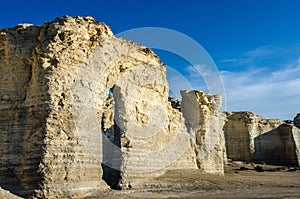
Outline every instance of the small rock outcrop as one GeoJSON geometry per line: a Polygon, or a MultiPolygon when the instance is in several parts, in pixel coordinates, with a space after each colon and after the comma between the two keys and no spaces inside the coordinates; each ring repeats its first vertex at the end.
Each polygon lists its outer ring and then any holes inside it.
{"type": "Polygon", "coordinates": [[[266,119],[262,117],[251,112],[227,112],[227,121],[224,126],[224,130],[226,146],[227,157],[233,160],[248,161],[248,162],[255,159],[255,152],[254,139],[258,136],[262,134],[266,133],[276,128],[284,122],[277,119],[266,119]]]}

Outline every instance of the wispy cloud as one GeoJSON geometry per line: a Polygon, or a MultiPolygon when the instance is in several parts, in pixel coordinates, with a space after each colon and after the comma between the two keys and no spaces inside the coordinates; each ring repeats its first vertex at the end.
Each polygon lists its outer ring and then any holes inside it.
{"type": "Polygon", "coordinates": [[[277,68],[277,69],[281,67],[291,60],[292,60],[296,57],[299,56],[300,47],[290,48],[285,48],[274,46],[261,46],[243,53],[236,57],[231,57],[223,59],[217,61],[218,66],[222,68],[229,68],[232,70],[239,70],[261,67],[267,67],[265,68],[272,67],[273,69],[277,68]]]}
{"type": "Polygon", "coordinates": [[[167,80],[168,80],[171,97],[175,97],[181,99],[180,91],[183,90],[187,90],[192,89],[201,90],[207,92],[207,89],[206,84],[203,78],[203,77],[208,75],[210,71],[205,71],[206,66],[205,68],[203,65],[203,67],[199,65],[200,66],[189,66],[182,70],[184,71],[179,71],[171,67],[167,67],[167,80]]]}
{"type": "MultiPolygon", "coordinates": [[[[224,83],[226,97],[226,103],[227,111],[250,111],[268,118],[292,119],[300,110],[300,64],[299,49],[285,49],[277,47],[267,46],[263,46],[244,53],[238,58],[233,58],[220,60],[219,63],[237,66],[238,69],[230,67],[223,67],[224,69],[219,71],[224,83]]],[[[187,66],[184,71],[185,75],[178,80],[177,74],[169,76],[170,89],[180,98],[179,94],[179,90],[183,89],[187,89],[187,82],[190,89],[195,89],[209,92],[207,82],[203,81],[211,74],[207,66],[198,65],[198,66],[187,66]]]]}
{"type": "Polygon", "coordinates": [[[284,49],[276,47],[270,46],[263,46],[259,47],[255,48],[257,49],[251,50],[249,51],[244,54],[246,56],[252,58],[256,58],[258,57],[270,55],[274,53],[275,52],[277,52],[282,50],[284,49]]]}
{"type": "Polygon", "coordinates": [[[266,117],[274,117],[284,119],[291,119],[298,112],[300,112],[300,61],[295,59],[294,64],[288,64],[281,67],[283,68],[270,72],[265,69],[251,69],[241,72],[223,71],[221,74],[225,85],[227,97],[227,109],[236,111],[241,110],[249,110],[266,117]]]}
{"type": "Polygon", "coordinates": [[[196,77],[198,78],[199,76],[204,77],[210,76],[210,72],[212,71],[207,70],[207,66],[205,65],[197,65],[193,66],[189,66],[184,69],[187,71],[189,78],[193,78],[196,77]]]}

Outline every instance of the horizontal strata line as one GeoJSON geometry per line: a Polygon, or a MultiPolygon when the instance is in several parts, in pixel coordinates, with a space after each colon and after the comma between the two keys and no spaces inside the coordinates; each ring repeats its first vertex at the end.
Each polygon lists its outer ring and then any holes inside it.
{"type": "Polygon", "coordinates": [[[78,186],[80,183],[80,187],[85,184],[88,188],[93,183],[104,183],[104,181],[102,179],[102,175],[98,174],[100,175],[87,177],[85,176],[77,176],[79,177],[74,176],[74,175],[70,177],[66,176],[56,175],[58,176],[46,176],[49,177],[46,182],[47,186],[48,185],[51,183],[55,183],[56,184],[52,187],[57,187],[65,185],[73,186],[72,185],[78,186]],[[67,179],[64,178],[67,177],[67,179]]]}
{"type": "MultiPolygon", "coordinates": [[[[100,190],[104,190],[108,189],[108,186],[103,186],[104,182],[105,181],[95,180],[93,181],[85,181],[84,183],[80,183],[76,181],[74,184],[69,182],[59,182],[61,183],[57,186],[58,185],[52,186],[50,184],[50,188],[54,188],[56,189],[62,186],[61,188],[66,188],[64,187],[68,186],[68,190],[71,190],[69,191],[74,193],[78,192],[81,192],[81,195],[83,191],[87,191],[94,190],[92,191],[100,190]],[[93,186],[90,185],[93,184],[93,186]],[[98,187],[97,185],[98,183],[98,187]]],[[[49,186],[49,184],[46,185],[49,186]]]]}
{"type": "Polygon", "coordinates": [[[48,152],[42,156],[47,159],[48,158],[52,159],[55,158],[55,159],[57,158],[61,158],[78,159],[82,159],[89,160],[87,159],[93,160],[97,159],[102,158],[102,156],[100,153],[98,156],[94,156],[88,153],[84,153],[80,155],[79,156],[76,152],[74,153],[75,152],[69,153],[54,153],[50,151],[51,152],[46,151],[48,152]]]}
{"type": "Polygon", "coordinates": [[[95,160],[93,161],[86,161],[78,159],[74,160],[60,160],[56,159],[54,160],[44,159],[43,162],[43,164],[48,165],[52,165],[58,167],[62,167],[66,166],[63,164],[75,165],[72,167],[96,167],[101,166],[101,162],[99,161],[96,162],[95,160]]]}
{"type": "Polygon", "coordinates": [[[29,176],[31,178],[35,176],[39,176],[41,175],[37,173],[38,167],[24,167],[26,168],[22,168],[22,170],[18,171],[14,171],[14,173],[19,174],[19,175],[24,177],[29,176]]]}
{"type": "MultiPolygon", "coordinates": [[[[22,103],[15,105],[16,104],[11,104],[11,100],[9,104],[3,103],[5,104],[0,104],[0,109],[1,107],[2,106],[7,106],[5,107],[10,106],[10,107],[15,109],[30,108],[37,108],[38,111],[41,108],[45,107],[49,107],[50,103],[51,102],[46,102],[36,103],[36,101],[32,100],[31,99],[32,103],[29,102],[31,101],[23,101],[22,103]]],[[[0,98],[0,102],[5,100],[1,99],[0,98]]],[[[38,100],[41,98],[37,98],[38,100]]]]}
{"type": "MultiPolygon", "coordinates": [[[[7,151],[7,149],[0,150],[1,153],[9,155],[26,155],[26,156],[30,155],[43,154],[41,148],[39,148],[37,147],[41,147],[44,145],[36,144],[32,144],[32,146],[34,146],[38,148],[31,149],[24,149],[24,147],[22,146],[19,147],[22,149],[22,153],[21,154],[17,152],[16,153],[16,148],[13,148],[14,151],[7,151]]],[[[10,143],[0,146],[3,147],[6,145],[7,145],[6,147],[12,146],[10,145],[13,143],[10,143]]],[[[1,156],[0,158],[1,160],[1,156]]]]}
{"type": "Polygon", "coordinates": [[[32,144],[31,146],[37,147],[36,149],[24,149],[24,147],[21,142],[24,140],[18,140],[20,141],[12,142],[8,142],[2,145],[1,147],[5,149],[0,150],[4,154],[19,154],[19,149],[21,149],[22,150],[20,155],[29,155],[31,153],[37,152],[41,154],[41,149],[37,149],[39,148],[38,147],[42,147],[44,145],[36,144],[32,144]],[[14,151],[12,151],[8,150],[10,149],[14,151]]]}
{"type": "MultiPolygon", "coordinates": [[[[29,157],[19,156],[13,156],[8,157],[1,157],[0,159],[1,161],[10,160],[13,158],[13,159],[17,159],[22,161],[22,164],[27,163],[27,161],[32,161],[30,162],[34,161],[38,161],[42,159],[42,156],[29,157]],[[22,158],[19,158],[20,157],[22,158]]],[[[10,162],[12,162],[11,160],[10,162]]]]}
{"type": "Polygon", "coordinates": [[[33,187],[35,183],[37,183],[41,181],[41,177],[39,176],[33,177],[35,176],[30,176],[27,178],[22,178],[22,184],[23,182],[22,187],[26,188],[25,187],[29,188],[28,187],[33,187]],[[26,185],[27,183],[27,186],[26,185]]]}
{"type": "Polygon", "coordinates": [[[65,169],[66,164],[67,165],[71,168],[80,168],[84,169],[85,168],[93,168],[97,169],[101,167],[101,163],[99,162],[100,163],[95,163],[91,162],[89,163],[83,162],[85,163],[79,163],[81,164],[72,161],[70,162],[66,161],[54,162],[49,162],[45,161],[44,164],[46,166],[50,166],[52,168],[56,168],[65,169]]]}

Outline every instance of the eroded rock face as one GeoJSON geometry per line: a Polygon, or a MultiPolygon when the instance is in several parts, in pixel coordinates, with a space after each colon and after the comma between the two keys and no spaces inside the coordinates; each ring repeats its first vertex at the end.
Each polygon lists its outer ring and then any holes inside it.
{"type": "Polygon", "coordinates": [[[223,131],[222,129],[226,119],[225,114],[220,112],[221,104],[222,103],[221,96],[215,96],[198,91],[192,90],[188,90],[184,91],[181,91],[182,98],[182,102],[181,106],[186,125],[190,134],[191,134],[193,147],[196,153],[197,163],[198,168],[209,173],[213,173],[224,174],[224,164],[226,161],[226,155],[224,137],[223,131]]]}
{"type": "MultiPolygon", "coordinates": [[[[19,25],[12,29],[1,29],[0,47],[1,87],[0,99],[1,119],[1,143],[8,143],[3,147],[1,168],[11,168],[10,171],[5,171],[1,178],[1,183],[11,184],[18,187],[20,195],[30,195],[34,189],[37,197],[50,197],[62,195],[76,196],[80,189],[85,189],[80,193],[98,189],[106,189],[106,184],[98,179],[102,177],[101,160],[91,156],[81,139],[76,124],[76,114],[72,110],[77,101],[84,100],[74,95],[74,84],[86,85],[78,77],[81,67],[86,65],[88,55],[105,40],[113,40],[114,36],[107,25],[95,22],[91,17],[81,18],[62,17],[40,27],[25,25],[19,25]]],[[[90,67],[86,72],[88,74],[94,68],[90,67]]],[[[90,103],[86,100],[85,104],[90,103]]]]}
{"type": "Polygon", "coordinates": [[[44,71],[34,67],[36,61],[33,56],[36,46],[36,41],[42,28],[28,25],[19,25],[12,29],[5,29],[0,31],[0,69],[1,73],[0,78],[0,139],[1,144],[0,182],[10,184],[18,184],[18,192],[27,194],[26,190],[31,190],[37,188],[37,183],[41,181],[42,177],[39,172],[31,173],[27,171],[38,170],[45,146],[43,142],[45,133],[45,123],[44,119],[48,112],[48,106],[46,102],[49,98],[47,94],[48,85],[44,84],[45,78],[38,78],[38,74],[42,76],[44,71]]]}
{"type": "Polygon", "coordinates": [[[276,128],[284,122],[276,119],[266,119],[251,112],[230,112],[232,113],[227,113],[227,117],[228,121],[226,122],[224,127],[225,139],[226,145],[227,157],[233,160],[250,161],[255,159],[255,154],[254,139],[258,136],[268,132],[276,128]]]}
{"type": "Polygon", "coordinates": [[[62,197],[80,197],[93,191],[109,189],[108,185],[114,188],[122,188],[138,186],[139,182],[136,178],[155,177],[169,169],[184,168],[197,168],[195,154],[192,148],[191,138],[186,128],[181,112],[173,108],[168,101],[168,87],[165,67],[151,50],[135,43],[114,37],[109,27],[102,23],[96,22],[90,17],[61,17],[40,27],[29,25],[20,25],[11,29],[1,29],[0,34],[0,127],[1,157],[0,168],[1,174],[0,183],[18,187],[15,191],[24,196],[32,195],[43,198],[62,197]]]}
{"type": "Polygon", "coordinates": [[[12,187],[14,192],[26,197],[49,198],[79,198],[99,190],[135,188],[142,187],[144,179],[156,177],[171,169],[198,169],[210,173],[223,174],[226,160],[225,139],[228,157],[234,160],[280,162],[293,165],[299,165],[299,117],[299,113],[294,120],[294,124],[284,124],[279,120],[268,120],[249,112],[226,113],[228,120],[224,126],[226,115],[220,112],[221,104],[221,97],[193,90],[182,91],[182,101],[172,98],[168,99],[169,88],[166,78],[166,68],[151,50],[136,43],[115,37],[107,25],[97,22],[92,17],[61,17],[40,27],[27,24],[19,25],[13,28],[0,30],[0,156],[0,185],[12,187]],[[282,145],[287,146],[282,150],[277,149],[282,145]]]}
{"type": "Polygon", "coordinates": [[[300,129],[291,124],[284,123],[272,130],[268,132],[258,136],[254,139],[255,149],[255,160],[261,162],[274,165],[300,166],[300,129]]]}
{"type": "Polygon", "coordinates": [[[273,161],[281,162],[283,157],[289,157],[291,164],[299,164],[299,113],[294,120],[295,126],[288,124],[283,125],[281,120],[268,120],[249,112],[226,113],[228,120],[224,126],[226,115],[220,112],[222,97],[191,90],[182,91],[182,101],[175,99],[168,99],[169,88],[166,78],[166,68],[151,50],[136,43],[115,37],[107,25],[97,22],[92,17],[61,17],[40,27],[27,24],[19,25],[13,28],[0,30],[0,156],[0,183],[14,188],[14,192],[27,197],[48,198],[79,198],[99,190],[135,188],[143,186],[143,180],[156,177],[171,169],[198,169],[211,173],[223,174],[226,160],[225,139],[228,157],[234,160],[250,161],[255,159],[261,161],[271,158],[269,154],[280,153],[280,158],[273,161]],[[282,145],[289,146],[280,151],[275,150],[282,145]]]}

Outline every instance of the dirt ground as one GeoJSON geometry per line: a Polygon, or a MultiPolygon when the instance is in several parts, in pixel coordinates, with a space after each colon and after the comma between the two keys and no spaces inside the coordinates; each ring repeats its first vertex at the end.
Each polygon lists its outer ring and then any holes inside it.
{"type": "Polygon", "coordinates": [[[230,162],[226,167],[224,176],[208,174],[204,174],[196,170],[178,170],[169,172],[162,176],[148,183],[144,189],[135,189],[119,191],[113,190],[108,192],[95,195],[88,198],[150,198],[187,198],[192,199],[205,198],[300,198],[300,172],[299,168],[293,168],[272,166],[251,164],[247,164],[240,162],[230,162]]]}
{"type": "MultiPolygon", "coordinates": [[[[202,173],[197,170],[181,170],[171,171],[158,178],[146,181],[144,188],[133,188],[129,190],[124,190],[120,191],[116,190],[112,190],[95,194],[84,199],[92,199],[109,198],[107,199],[118,198],[122,199],[129,198],[137,198],[141,199],[152,198],[187,198],[192,199],[205,198],[290,198],[300,198],[300,168],[294,168],[251,164],[247,164],[240,162],[229,162],[225,169],[225,175],[223,176],[202,173]]],[[[19,198],[6,191],[0,189],[0,199],[14,199],[19,198]]]]}

